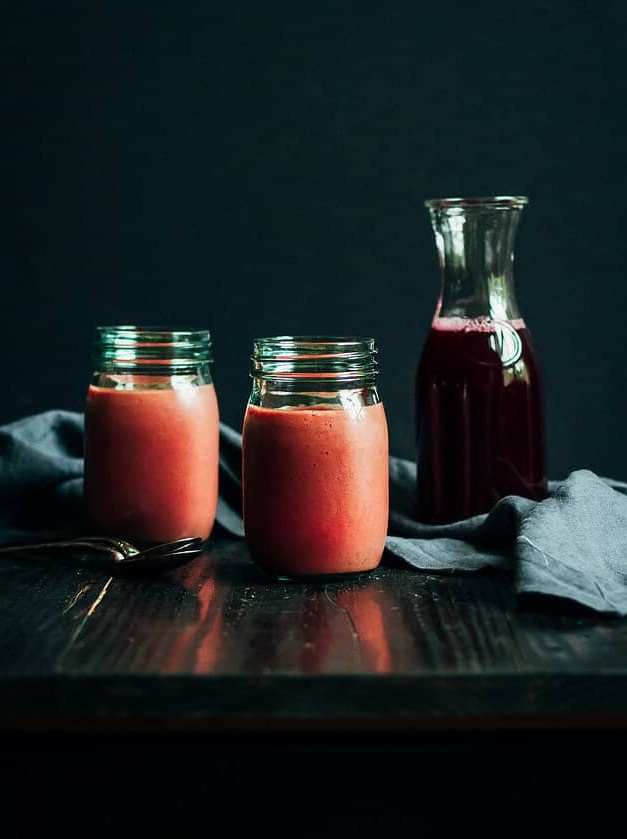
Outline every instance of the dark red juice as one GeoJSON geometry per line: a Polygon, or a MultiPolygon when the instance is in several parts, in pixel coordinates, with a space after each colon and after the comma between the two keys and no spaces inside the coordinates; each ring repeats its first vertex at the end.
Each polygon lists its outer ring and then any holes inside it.
{"type": "Polygon", "coordinates": [[[424,522],[445,523],[489,511],[500,498],[513,494],[540,500],[546,496],[545,434],[542,384],[529,333],[522,319],[496,322],[488,318],[443,318],[434,320],[423,349],[416,376],[417,468],[417,517],[424,522]]]}

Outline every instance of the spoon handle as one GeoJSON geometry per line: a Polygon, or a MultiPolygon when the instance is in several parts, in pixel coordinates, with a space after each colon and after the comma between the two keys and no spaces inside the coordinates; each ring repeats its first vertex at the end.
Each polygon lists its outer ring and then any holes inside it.
{"type": "Polygon", "coordinates": [[[86,551],[92,551],[103,552],[113,557],[123,559],[124,557],[120,549],[113,544],[103,541],[87,539],[72,539],[68,540],[57,540],[50,542],[26,543],[21,543],[10,545],[0,546],[0,554],[13,555],[19,554],[44,553],[52,553],[59,551],[82,549],[86,551]]]}

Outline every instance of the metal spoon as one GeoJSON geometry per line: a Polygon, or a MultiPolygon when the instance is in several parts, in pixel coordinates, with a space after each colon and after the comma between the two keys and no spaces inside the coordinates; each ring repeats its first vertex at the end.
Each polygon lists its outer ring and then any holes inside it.
{"type": "Polygon", "coordinates": [[[0,554],[11,557],[37,560],[54,556],[63,560],[78,560],[85,564],[97,563],[116,575],[144,574],[167,571],[185,564],[205,549],[205,541],[200,537],[189,537],[161,543],[138,546],[124,539],[101,536],[86,536],[33,543],[22,543],[0,546],[0,554]]]}

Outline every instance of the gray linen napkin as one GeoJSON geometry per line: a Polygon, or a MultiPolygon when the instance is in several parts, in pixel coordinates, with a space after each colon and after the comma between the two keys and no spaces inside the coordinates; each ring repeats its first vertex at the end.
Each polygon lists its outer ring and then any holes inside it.
{"type": "Polygon", "coordinates": [[[489,513],[443,525],[427,525],[417,522],[411,515],[416,477],[415,464],[390,457],[390,521],[386,549],[393,557],[420,570],[443,571],[475,571],[492,568],[514,571],[516,591],[520,594],[544,594],[569,599],[601,612],[627,616],[627,483],[599,476],[587,469],[574,470],[562,481],[549,481],[549,498],[536,502],[517,496],[508,496],[498,501],[489,513]]]}
{"type": "MultiPolygon", "coordinates": [[[[513,495],[500,500],[488,514],[438,526],[422,524],[411,516],[417,472],[414,463],[390,456],[390,517],[384,562],[423,571],[446,573],[498,570],[512,572],[517,593],[564,598],[605,614],[627,615],[627,483],[599,476],[586,469],[575,470],[562,481],[551,481],[549,498],[539,503],[513,495]]],[[[83,414],[54,409],[0,427],[0,543],[84,532],[89,525],[82,502],[83,414]]],[[[241,507],[241,434],[223,423],[220,427],[220,485],[216,529],[238,538],[244,537],[241,507]]]]}

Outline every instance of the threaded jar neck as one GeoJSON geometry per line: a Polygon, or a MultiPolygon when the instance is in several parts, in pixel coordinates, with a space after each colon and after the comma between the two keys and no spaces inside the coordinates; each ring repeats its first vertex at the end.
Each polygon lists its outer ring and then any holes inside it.
{"type": "Polygon", "coordinates": [[[170,376],[192,374],[200,368],[209,365],[213,360],[211,335],[208,330],[169,329],[159,327],[147,327],[131,325],[97,326],[93,347],[93,361],[95,369],[100,372],[124,374],[141,372],[150,375],[170,376]]]}
{"type": "Polygon", "coordinates": [[[375,383],[378,372],[377,351],[374,338],[333,336],[274,336],[254,339],[250,377],[268,381],[313,383],[329,385],[335,383],[349,387],[366,387],[375,383]]]}

